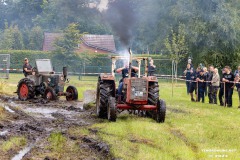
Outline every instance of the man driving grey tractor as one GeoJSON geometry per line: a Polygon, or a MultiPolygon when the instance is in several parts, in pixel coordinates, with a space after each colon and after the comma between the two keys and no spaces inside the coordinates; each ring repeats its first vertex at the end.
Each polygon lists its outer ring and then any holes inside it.
{"type": "MultiPolygon", "coordinates": [[[[120,95],[122,95],[123,82],[124,78],[127,78],[129,73],[129,64],[127,60],[124,60],[124,67],[120,68],[119,68],[115,71],[118,73],[122,73],[122,78],[119,82],[118,90],[117,94],[120,95]]],[[[136,77],[137,75],[137,71],[138,73],[139,68],[134,66],[131,66],[131,77],[136,77]]]]}

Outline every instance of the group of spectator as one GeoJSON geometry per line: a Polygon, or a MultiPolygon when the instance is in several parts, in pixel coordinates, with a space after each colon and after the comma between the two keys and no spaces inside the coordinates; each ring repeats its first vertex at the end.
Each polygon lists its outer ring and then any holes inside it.
{"type": "Polygon", "coordinates": [[[239,79],[240,71],[240,66],[238,66],[238,69],[233,73],[230,67],[229,66],[225,66],[221,71],[222,71],[221,76],[219,75],[218,70],[218,69],[211,65],[208,69],[204,66],[203,68],[199,67],[195,70],[194,70],[192,65],[188,62],[186,70],[184,72],[186,78],[187,94],[190,94],[191,98],[191,101],[195,101],[200,102],[200,101],[205,102],[205,96],[208,96],[209,102],[211,104],[218,104],[217,98],[218,99],[221,106],[233,107],[232,106],[232,97],[235,86],[236,88],[238,93],[239,99],[239,104],[238,108],[240,108],[240,77],[239,79]],[[195,91],[196,99],[194,99],[194,98],[194,93],[195,91]]]}

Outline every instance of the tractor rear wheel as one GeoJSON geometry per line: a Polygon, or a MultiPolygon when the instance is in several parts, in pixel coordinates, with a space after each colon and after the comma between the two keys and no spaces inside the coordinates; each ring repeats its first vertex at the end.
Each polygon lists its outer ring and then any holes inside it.
{"type": "Polygon", "coordinates": [[[114,90],[114,86],[112,82],[108,81],[99,81],[97,87],[96,105],[97,116],[100,118],[102,118],[107,119],[108,117],[107,110],[108,98],[113,95],[114,90]]]}
{"type": "Polygon", "coordinates": [[[166,109],[166,105],[165,101],[161,100],[158,100],[157,107],[156,121],[159,123],[163,123],[165,121],[166,109]]]}
{"type": "Polygon", "coordinates": [[[77,87],[72,86],[68,86],[66,90],[67,94],[68,92],[69,94],[70,95],[66,96],[66,100],[69,101],[73,101],[78,100],[78,92],[76,88],[77,87]]]}
{"type": "MultiPolygon", "coordinates": [[[[157,82],[151,82],[149,83],[148,92],[148,104],[157,106],[157,103],[159,99],[159,86],[157,82]]],[[[146,116],[149,117],[154,118],[155,120],[156,116],[156,112],[154,111],[146,111],[146,116]]]]}
{"type": "Polygon", "coordinates": [[[28,99],[34,98],[35,94],[35,90],[34,83],[33,81],[27,78],[23,78],[25,79],[20,80],[18,84],[17,95],[18,93],[18,98],[23,101],[26,101],[28,99]]]}
{"type": "Polygon", "coordinates": [[[159,86],[157,82],[151,82],[149,83],[148,94],[148,103],[154,105],[156,105],[159,99],[159,86]]]}
{"type": "Polygon", "coordinates": [[[57,96],[53,88],[49,87],[48,87],[45,89],[44,98],[50,101],[52,100],[56,100],[57,98],[57,96]]]}
{"type": "Polygon", "coordinates": [[[107,109],[108,119],[110,121],[115,122],[117,117],[116,110],[116,101],[115,97],[111,97],[111,95],[108,99],[107,109]]]}

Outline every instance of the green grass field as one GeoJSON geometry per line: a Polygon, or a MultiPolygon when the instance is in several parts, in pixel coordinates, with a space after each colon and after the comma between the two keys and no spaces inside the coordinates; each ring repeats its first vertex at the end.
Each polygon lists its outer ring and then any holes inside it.
{"type": "MultiPolygon", "coordinates": [[[[171,83],[166,81],[160,81],[160,97],[166,101],[167,105],[167,114],[165,122],[166,123],[160,124],[149,118],[141,118],[136,116],[125,114],[119,116],[116,123],[105,121],[94,125],[89,128],[99,129],[98,136],[110,145],[112,155],[117,158],[128,159],[162,159],[170,160],[181,159],[185,160],[198,159],[240,159],[240,124],[240,109],[237,109],[238,101],[237,92],[234,92],[233,99],[233,108],[228,108],[207,104],[208,99],[206,97],[205,103],[194,102],[190,102],[190,97],[186,93],[186,89],[185,84],[180,82],[174,85],[174,95],[172,98],[172,90],[171,83]]],[[[79,93],[81,99],[82,97],[82,91],[89,89],[95,89],[96,85],[96,77],[86,77],[86,81],[79,81],[77,77],[71,77],[71,84],[77,86],[79,93]]],[[[16,74],[11,74],[10,79],[5,82],[7,88],[10,87],[7,92],[16,89],[16,85],[21,76],[16,74]]]]}

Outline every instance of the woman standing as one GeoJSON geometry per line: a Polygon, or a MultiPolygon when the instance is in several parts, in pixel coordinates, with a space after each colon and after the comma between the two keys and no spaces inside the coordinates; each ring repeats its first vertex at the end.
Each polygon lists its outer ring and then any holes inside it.
{"type": "Polygon", "coordinates": [[[217,96],[218,90],[220,83],[220,77],[218,71],[217,67],[216,69],[215,67],[212,80],[213,93],[212,97],[213,95],[212,99],[213,97],[213,103],[216,104],[217,104],[217,96]]]}

